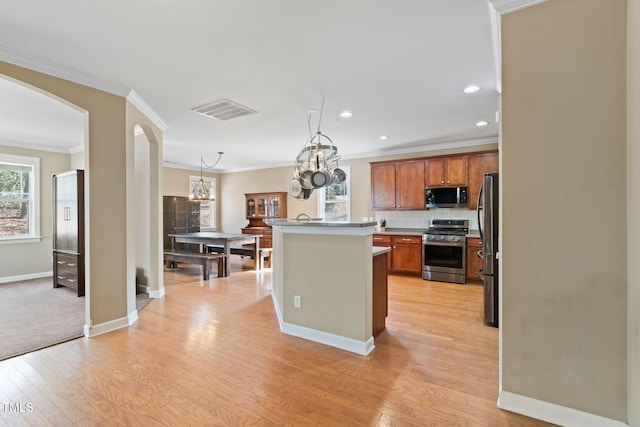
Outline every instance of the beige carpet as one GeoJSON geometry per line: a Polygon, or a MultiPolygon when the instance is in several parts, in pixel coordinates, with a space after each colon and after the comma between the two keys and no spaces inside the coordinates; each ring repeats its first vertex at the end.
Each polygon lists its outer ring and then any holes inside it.
{"type": "MultiPolygon", "coordinates": [[[[0,360],[23,354],[83,336],[83,330],[85,319],[85,297],[78,298],[74,290],[62,287],[53,289],[52,278],[47,278],[0,284],[0,360]]],[[[139,310],[149,302],[148,294],[138,294],[137,299],[137,309],[139,310]]]]}

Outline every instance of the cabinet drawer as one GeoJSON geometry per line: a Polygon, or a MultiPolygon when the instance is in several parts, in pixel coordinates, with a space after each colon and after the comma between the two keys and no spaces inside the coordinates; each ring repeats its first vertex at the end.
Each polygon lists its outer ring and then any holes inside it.
{"type": "Polygon", "coordinates": [[[387,244],[391,244],[391,236],[389,235],[382,235],[374,234],[373,237],[373,244],[376,245],[387,244]]]}
{"type": "Polygon", "coordinates": [[[471,237],[467,237],[466,242],[467,246],[470,247],[478,248],[482,248],[482,242],[480,238],[471,237]]]}
{"type": "Polygon", "coordinates": [[[395,243],[416,244],[420,244],[422,240],[422,236],[392,236],[392,242],[395,243]]]}
{"type": "Polygon", "coordinates": [[[56,253],[56,260],[59,266],[65,264],[63,265],[77,266],[78,261],[78,257],[75,255],[60,253],[56,253]]]}

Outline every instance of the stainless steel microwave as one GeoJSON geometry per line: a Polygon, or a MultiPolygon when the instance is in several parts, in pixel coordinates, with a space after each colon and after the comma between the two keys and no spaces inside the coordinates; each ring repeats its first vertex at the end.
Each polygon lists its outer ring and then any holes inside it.
{"type": "Polygon", "coordinates": [[[461,186],[459,187],[441,187],[425,188],[425,208],[448,208],[467,207],[467,186],[461,186]]]}

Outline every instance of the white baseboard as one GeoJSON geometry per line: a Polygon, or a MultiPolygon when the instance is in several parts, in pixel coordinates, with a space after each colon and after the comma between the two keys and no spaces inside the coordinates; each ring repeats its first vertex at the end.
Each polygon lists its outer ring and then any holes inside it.
{"type": "Polygon", "coordinates": [[[164,287],[156,291],[149,290],[148,293],[150,298],[160,298],[164,297],[165,293],[165,289],[164,287]]]}
{"type": "Polygon", "coordinates": [[[350,338],[293,324],[281,322],[281,332],[291,335],[334,347],[361,355],[367,355],[375,348],[373,336],[366,341],[360,341],[350,338]]]}
{"type": "Polygon", "coordinates": [[[134,323],[138,320],[138,311],[136,310],[132,311],[134,312],[129,313],[129,314],[127,317],[128,321],[128,325],[132,325],[134,323]]]}
{"type": "Polygon", "coordinates": [[[593,414],[547,402],[501,390],[499,393],[498,404],[499,408],[549,422],[558,425],[570,427],[629,427],[624,422],[603,417],[593,414]]]}
{"type": "Polygon", "coordinates": [[[138,289],[142,292],[140,293],[149,293],[150,291],[150,287],[147,285],[138,285],[138,289]]]}
{"type": "Polygon", "coordinates": [[[278,321],[279,326],[282,331],[282,326],[283,322],[282,315],[278,302],[276,297],[275,292],[272,291],[271,294],[274,307],[278,321]]]}
{"type": "Polygon", "coordinates": [[[0,283],[6,283],[19,281],[36,279],[41,278],[50,277],[54,276],[52,271],[47,271],[49,272],[44,272],[28,274],[15,276],[4,277],[0,277],[0,283]]]}
{"type": "Polygon", "coordinates": [[[84,335],[91,338],[102,334],[114,331],[119,329],[124,328],[129,326],[128,317],[125,317],[91,326],[84,324],[84,335]]]}
{"type": "Polygon", "coordinates": [[[341,336],[289,323],[283,321],[282,314],[274,291],[272,291],[271,295],[281,332],[301,338],[320,343],[362,355],[367,355],[375,348],[373,336],[364,342],[341,336]]]}

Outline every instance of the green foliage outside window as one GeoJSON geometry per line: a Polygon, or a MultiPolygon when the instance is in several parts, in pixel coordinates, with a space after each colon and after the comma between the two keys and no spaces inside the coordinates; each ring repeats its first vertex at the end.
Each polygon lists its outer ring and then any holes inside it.
{"type": "Polygon", "coordinates": [[[23,166],[16,166],[5,164],[0,164],[0,236],[20,236],[29,235],[29,219],[30,185],[29,183],[30,171],[23,166]]]}

